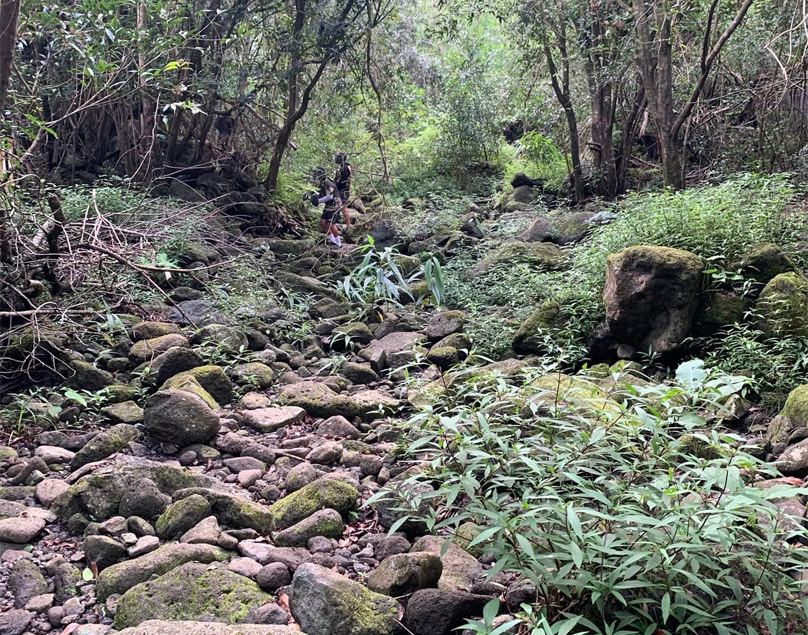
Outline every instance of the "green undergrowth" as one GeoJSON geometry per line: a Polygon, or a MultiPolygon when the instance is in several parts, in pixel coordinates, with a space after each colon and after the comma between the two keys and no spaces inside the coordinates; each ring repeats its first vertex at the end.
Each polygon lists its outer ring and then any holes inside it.
{"type": "Polygon", "coordinates": [[[493,247],[491,243],[468,248],[452,258],[446,267],[447,303],[452,306],[469,310],[472,318],[467,327],[480,353],[493,357],[507,354],[510,339],[520,323],[543,301],[554,301],[563,306],[568,319],[561,333],[547,334],[560,342],[567,359],[574,364],[585,360],[584,340],[594,325],[604,317],[602,301],[606,256],[633,245],[662,245],[691,251],[709,261],[718,276],[731,269],[752,247],[763,242],[773,242],[781,246],[800,265],[806,258],[794,249],[807,227],[802,215],[788,213],[789,207],[797,202],[798,192],[787,175],[765,176],[738,174],[717,185],[706,184],[680,192],[665,191],[631,194],[613,206],[616,217],[610,224],[596,229],[588,239],[566,250],[573,262],[569,269],[559,272],[540,272],[524,264],[498,266],[485,276],[467,279],[464,273],[493,247]]]}
{"type": "Polygon", "coordinates": [[[424,469],[399,486],[399,491],[422,481],[436,488],[412,497],[407,509],[418,510],[430,533],[463,536],[466,548],[491,554],[494,564],[487,576],[512,571],[535,588],[535,602],[506,608],[534,635],[573,634],[671,635],[675,633],[716,633],[722,635],[803,632],[808,624],[808,603],[801,595],[801,576],[808,562],[805,528],[789,519],[773,502],[806,493],[781,484],[771,489],[755,487],[754,478],[775,478],[776,470],[747,453],[744,440],[721,427],[726,397],[743,391],[747,380],[711,369],[696,359],[680,367],[671,383],[661,384],[617,372],[603,378],[527,372],[521,381],[453,382],[406,423],[405,452],[424,469]]]}

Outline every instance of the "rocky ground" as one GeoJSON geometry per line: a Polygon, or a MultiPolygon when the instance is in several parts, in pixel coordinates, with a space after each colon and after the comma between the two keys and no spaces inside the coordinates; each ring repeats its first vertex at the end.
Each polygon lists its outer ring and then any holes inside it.
{"type": "MultiPolygon", "coordinates": [[[[286,264],[276,273],[282,284],[315,296],[309,309],[316,331],[290,342],[268,336],[279,329],[252,327],[221,314],[198,289],[173,289],[175,304],[148,320],[122,315],[128,329],[108,347],[60,342],[59,351],[73,390],[103,393],[105,401],[97,409],[69,393],[53,391],[24,403],[25,430],[43,429],[0,449],[0,635],[59,633],[91,634],[276,635],[298,632],[314,635],[446,635],[482,610],[491,597],[503,597],[511,607],[532,599],[536,589],[507,573],[485,580],[491,559],[458,536],[446,550],[441,537],[427,534],[423,524],[402,521],[402,483],[418,467],[401,458],[396,445],[409,412],[446,386],[440,372],[457,364],[471,347],[461,311],[393,308],[361,318],[335,294],[328,275],[342,267],[342,255],[305,240],[268,240],[268,248],[286,264]],[[214,342],[227,360],[206,364],[201,347],[214,342]],[[60,421],[80,426],[44,429],[55,408],[60,421]],[[320,361],[334,354],[344,355],[329,374],[320,361]],[[383,488],[399,496],[364,503],[383,488]],[[426,384],[415,390],[409,380],[416,371],[426,384]]],[[[688,253],[650,248],[616,257],[610,264],[606,298],[608,323],[595,334],[594,351],[630,358],[646,343],[674,350],[689,334],[691,316],[698,310],[701,261],[688,253]],[[637,279],[645,279],[651,292],[637,295],[637,279]]],[[[785,474],[801,479],[808,474],[808,389],[795,391],[781,416],[769,423],[740,399],[733,406],[733,424],[757,443],[761,458],[778,459],[785,474]]],[[[565,255],[558,246],[583,238],[592,213],[551,226],[549,219],[537,219],[524,236],[492,251],[469,275],[483,275],[487,266],[517,258],[549,268],[563,267],[565,255]]],[[[808,286],[774,247],[752,267],[792,287],[773,286],[770,295],[808,286]]],[[[475,222],[467,222],[457,233],[410,248],[411,253],[477,239],[475,222]]],[[[530,357],[493,363],[500,376],[511,376],[532,363],[530,357]]],[[[500,204],[502,213],[520,212],[529,184],[519,184],[511,200],[500,204]]],[[[540,314],[518,334],[516,352],[531,353],[530,332],[540,314]]],[[[393,228],[378,222],[373,229],[378,244],[397,239],[393,228]]],[[[794,498],[780,503],[790,515],[805,516],[803,502],[794,498]]],[[[273,308],[263,316],[264,324],[284,324],[283,312],[273,308]]],[[[608,366],[601,367],[604,385],[586,384],[597,392],[615,380],[608,366]]],[[[203,264],[218,257],[198,245],[194,257],[203,264]]],[[[640,382],[636,367],[619,366],[640,382]]]]}

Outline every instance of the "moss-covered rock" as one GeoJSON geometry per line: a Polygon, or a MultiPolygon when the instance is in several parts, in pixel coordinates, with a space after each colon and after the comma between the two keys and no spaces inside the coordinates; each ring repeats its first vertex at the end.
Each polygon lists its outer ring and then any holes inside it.
{"type": "Polygon", "coordinates": [[[547,352],[546,339],[553,331],[562,327],[567,323],[568,317],[563,308],[558,302],[550,301],[545,301],[520,326],[513,339],[512,347],[515,352],[521,354],[542,354],[547,352]]]}
{"type": "Polygon", "coordinates": [[[360,584],[329,569],[313,564],[306,563],[298,567],[293,578],[290,608],[294,618],[308,635],[396,635],[401,632],[398,620],[400,607],[397,601],[392,598],[372,592],[360,584]]]}
{"type": "Polygon", "coordinates": [[[438,588],[444,590],[452,590],[469,591],[472,587],[474,580],[482,571],[482,565],[471,555],[455,544],[450,544],[448,548],[444,549],[444,539],[433,536],[425,536],[416,541],[409,553],[426,552],[439,555],[442,561],[442,574],[438,582],[438,588]]]}
{"type": "Polygon", "coordinates": [[[682,454],[705,460],[712,460],[721,458],[722,454],[718,447],[701,437],[693,434],[681,435],[677,442],[678,449],[682,454]]]}
{"type": "Polygon", "coordinates": [[[206,390],[202,386],[194,376],[188,373],[180,373],[166,381],[160,388],[159,392],[172,390],[190,393],[198,397],[212,410],[217,410],[221,407],[218,401],[206,390]]]}
{"type": "Polygon", "coordinates": [[[273,543],[279,547],[305,547],[309,539],[316,536],[339,539],[343,536],[344,526],[340,513],[333,509],[323,509],[316,512],[307,518],[284,530],[279,532],[273,536],[273,543]]]}
{"type": "Polygon", "coordinates": [[[287,386],[281,391],[279,398],[282,403],[303,408],[309,415],[327,418],[334,415],[341,415],[349,419],[363,415],[368,409],[349,397],[336,393],[324,384],[319,382],[306,381],[287,386]]]}
{"type": "Polygon", "coordinates": [[[251,610],[271,601],[272,597],[265,593],[250,579],[221,567],[210,568],[203,564],[189,562],[176,568],[152,581],[142,583],[128,590],[119,600],[114,622],[115,629],[135,626],[147,620],[156,618],[181,620],[214,621],[235,624],[251,621],[251,610]]]}
{"type": "Polygon", "coordinates": [[[569,265],[566,255],[553,244],[538,242],[526,243],[517,241],[505,243],[473,266],[469,268],[465,275],[467,279],[471,279],[487,275],[496,265],[505,264],[526,263],[541,271],[553,271],[563,269],[569,265]]]}
{"type": "Polygon", "coordinates": [[[396,597],[414,592],[423,588],[432,588],[437,586],[443,571],[443,566],[440,555],[428,552],[417,552],[392,555],[381,562],[379,566],[368,575],[367,582],[368,588],[375,592],[396,597]]]}
{"type": "Polygon", "coordinates": [[[91,364],[80,360],[73,360],[70,364],[74,373],[68,380],[68,385],[79,390],[86,390],[92,392],[96,392],[115,383],[115,379],[111,373],[97,368],[91,364]]]}
{"type": "Polygon", "coordinates": [[[211,514],[211,506],[207,499],[200,495],[195,494],[173,503],[160,515],[155,524],[155,529],[158,536],[163,539],[176,539],[199,523],[211,514]]]}
{"type": "Polygon", "coordinates": [[[100,413],[102,417],[114,423],[121,423],[133,425],[142,422],[143,418],[143,409],[134,401],[130,400],[112,404],[101,409],[100,413]]]}
{"type": "Polygon", "coordinates": [[[808,385],[802,385],[793,390],[789,395],[780,414],[788,419],[792,428],[808,426],[808,385]]]}
{"type": "MultiPolygon", "coordinates": [[[[148,620],[135,627],[129,628],[119,631],[116,635],[302,635],[299,629],[293,626],[248,624],[234,625],[207,622],[191,621],[148,620]]],[[[80,629],[74,635],[84,635],[80,629]]]]}
{"type": "Polygon", "coordinates": [[[149,372],[143,378],[144,384],[154,387],[158,386],[162,384],[179,373],[189,370],[202,365],[202,359],[196,351],[188,347],[176,346],[169,349],[152,360],[149,364],[149,372]]]}
{"type": "Polygon", "coordinates": [[[780,274],[798,271],[795,265],[779,246],[771,243],[764,243],[757,246],[744,257],[741,263],[742,273],[745,278],[752,279],[764,285],[780,274]]]}
{"type": "Polygon", "coordinates": [[[457,349],[450,346],[436,346],[431,348],[427,354],[427,359],[430,363],[435,364],[439,369],[446,370],[456,365],[459,361],[460,357],[457,349]]]}
{"type": "Polygon", "coordinates": [[[264,390],[270,387],[274,382],[275,376],[273,370],[268,366],[260,362],[247,362],[249,363],[239,364],[233,369],[234,377],[240,384],[248,385],[257,390],[264,390]]]}
{"type": "Polygon", "coordinates": [[[76,453],[71,461],[71,470],[75,470],[89,463],[99,461],[125,448],[127,444],[139,437],[141,433],[132,425],[123,423],[114,426],[107,430],[101,432],[95,436],[82,448],[76,453]]]}
{"type": "Polygon", "coordinates": [[[134,587],[149,580],[154,575],[161,576],[188,562],[197,562],[205,564],[226,560],[230,555],[227,551],[211,545],[202,544],[170,543],[136,559],[123,562],[109,567],[99,574],[96,586],[96,594],[101,603],[113,594],[122,594],[134,587]]]}
{"type": "Polygon", "coordinates": [[[240,329],[222,324],[210,324],[201,328],[194,333],[192,340],[195,344],[200,344],[204,342],[210,342],[227,350],[235,352],[242,350],[248,350],[249,346],[248,340],[246,336],[240,329]]]}
{"type": "Polygon", "coordinates": [[[746,309],[743,297],[724,291],[715,291],[704,294],[694,317],[694,331],[701,335],[711,335],[724,327],[739,323],[743,320],[746,309]]]}
{"type": "Polygon", "coordinates": [[[129,352],[129,358],[137,363],[147,362],[175,346],[188,347],[190,342],[183,335],[174,333],[136,342],[131,348],[129,352]]]}
{"type": "Polygon", "coordinates": [[[766,333],[772,336],[808,336],[808,280],[795,273],[784,273],[776,276],[766,285],[760,295],[756,306],[757,312],[761,317],[760,328],[766,333]]]}
{"type": "Polygon", "coordinates": [[[462,332],[465,324],[466,317],[463,311],[457,310],[442,310],[436,312],[431,315],[425,331],[425,333],[430,340],[434,342],[438,341],[455,333],[462,332]]]}
{"type": "MultiPolygon", "coordinates": [[[[149,399],[144,410],[144,425],[151,436],[158,440],[174,444],[181,447],[195,443],[205,443],[218,433],[220,426],[219,418],[208,403],[196,394],[183,390],[164,390],[156,393],[149,399]]],[[[196,381],[189,377],[187,381],[196,381]]]]}
{"type": "Polygon", "coordinates": [[[132,341],[148,340],[171,334],[177,334],[182,335],[181,329],[175,324],[170,322],[144,321],[136,324],[132,327],[130,334],[132,341]]]}
{"type": "Polygon", "coordinates": [[[105,388],[105,393],[107,396],[108,403],[113,404],[132,401],[136,400],[138,396],[138,388],[132,385],[114,384],[105,388]]]}
{"type": "MultiPolygon", "coordinates": [[[[163,494],[170,495],[179,489],[194,488],[220,488],[219,482],[209,477],[179,467],[126,456],[120,454],[113,462],[80,479],[56,499],[51,509],[61,520],[66,521],[76,514],[83,514],[98,520],[104,520],[118,514],[118,508],[125,493],[133,488],[138,481],[145,478],[153,482],[163,494]]],[[[32,496],[35,488],[29,488],[32,496]]]]}
{"type": "Polygon", "coordinates": [[[373,335],[368,325],[363,322],[351,322],[346,324],[338,326],[333,331],[330,342],[331,347],[335,350],[346,350],[352,346],[365,346],[371,342],[373,335]]]}
{"type": "Polygon", "coordinates": [[[161,390],[170,388],[180,390],[187,390],[201,397],[214,409],[218,408],[220,404],[227,404],[235,400],[235,393],[232,382],[222,367],[215,365],[202,365],[180,373],[170,378],[162,385],[161,390]],[[187,378],[191,378],[204,390],[204,394],[196,388],[193,382],[186,383],[187,378]]]}
{"type": "Polygon", "coordinates": [[[174,499],[178,501],[196,495],[204,497],[209,503],[211,511],[221,523],[234,528],[250,528],[263,535],[267,535],[275,529],[274,518],[270,508],[230,492],[209,489],[196,488],[174,491],[174,499]]]}
{"type": "Polygon", "coordinates": [[[355,507],[359,494],[355,488],[344,482],[331,479],[318,479],[276,502],[269,508],[276,527],[281,530],[288,528],[311,516],[316,512],[323,509],[332,509],[341,514],[345,514],[355,507]]]}
{"type": "Polygon", "coordinates": [[[697,306],[704,264],[701,258],[687,251],[657,246],[634,246],[608,256],[606,262],[606,280],[603,294],[608,328],[617,343],[629,345],[640,351],[652,350],[661,353],[676,350],[689,335],[693,313],[697,306]]]}

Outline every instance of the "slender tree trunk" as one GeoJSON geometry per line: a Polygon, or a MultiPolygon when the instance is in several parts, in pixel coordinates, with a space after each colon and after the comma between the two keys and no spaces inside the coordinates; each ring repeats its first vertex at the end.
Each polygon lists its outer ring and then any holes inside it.
{"type": "Polygon", "coordinates": [[[14,50],[16,42],[20,5],[20,0],[0,0],[0,115],[4,118],[7,96],[9,89],[14,50]]]}

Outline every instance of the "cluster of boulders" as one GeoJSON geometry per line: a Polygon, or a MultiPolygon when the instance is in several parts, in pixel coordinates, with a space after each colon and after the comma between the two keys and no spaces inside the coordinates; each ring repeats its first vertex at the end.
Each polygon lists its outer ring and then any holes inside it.
{"type": "MultiPolygon", "coordinates": [[[[50,407],[60,409],[63,420],[90,424],[82,431],[44,430],[33,442],[0,448],[0,596],[6,600],[0,618],[0,634],[65,632],[99,634],[117,631],[130,635],[183,633],[280,635],[301,630],[309,635],[447,634],[481,612],[487,601],[512,587],[512,575],[485,582],[486,554],[465,552],[458,543],[443,549],[442,538],[427,535],[422,522],[399,522],[407,512],[401,505],[416,492],[404,482],[414,467],[398,463],[395,442],[400,434],[389,418],[407,401],[402,381],[414,368],[434,374],[455,365],[470,349],[462,312],[443,310],[428,315],[404,310],[365,322],[350,319],[350,308],[327,292],[310,309],[319,319],[317,337],[275,347],[266,334],[227,322],[200,298],[180,301],[168,321],[131,321],[127,336],[108,349],[71,356],[69,387],[102,395],[105,401],[95,408],[55,391],[47,401],[30,400],[25,414],[43,422],[50,407]],[[213,341],[234,359],[225,366],[206,363],[204,347],[213,341]],[[318,363],[330,350],[343,355],[330,374],[319,374],[318,363]],[[392,494],[366,507],[362,503],[384,486],[392,494]],[[189,319],[205,324],[195,329],[183,324],[189,319]]],[[[307,279],[289,269],[287,279],[307,279]]]]}

